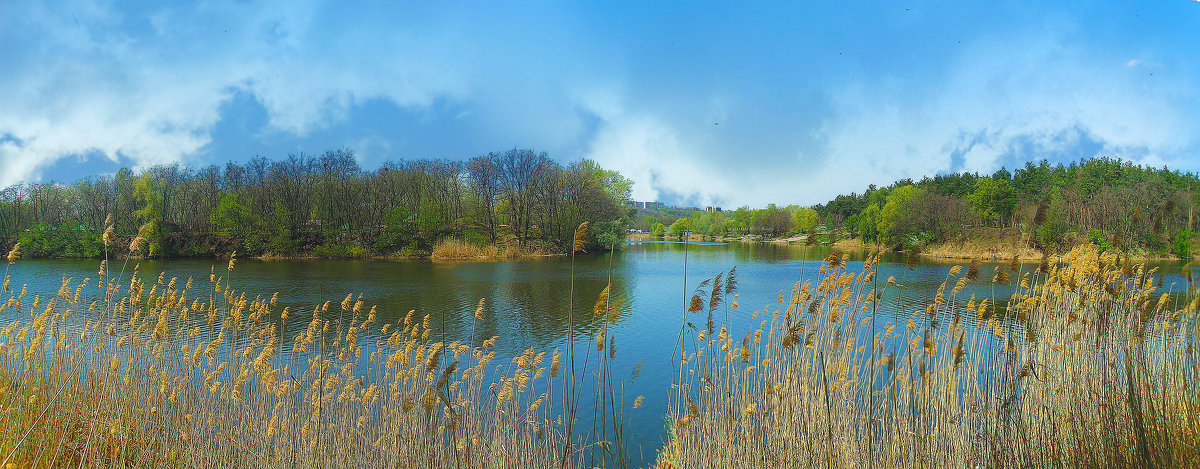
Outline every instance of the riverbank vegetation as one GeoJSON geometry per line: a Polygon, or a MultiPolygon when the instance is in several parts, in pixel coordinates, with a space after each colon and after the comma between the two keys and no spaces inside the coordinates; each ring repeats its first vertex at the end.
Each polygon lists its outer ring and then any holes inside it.
{"type": "MultiPolygon", "coordinates": [[[[500,467],[625,466],[634,444],[623,439],[626,412],[636,412],[644,397],[626,396],[607,368],[620,333],[607,327],[623,302],[610,283],[589,309],[602,326],[586,332],[597,352],[580,358],[569,352],[527,350],[505,364],[495,360],[495,337],[477,337],[474,324],[486,315],[483,298],[472,319],[471,341],[440,339],[428,312],[413,311],[390,323],[353,293],[300,312],[278,307],[276,298],[237,292],[235,260],[203,279],[154,278],[101,263],[97,279],[65,279],[56,294],[41,296],[16,286],[6,269],[0,312],[15,320],[0,326],[0,466],[37,467],[397,467],[500,467]],[[598,428],[584,434],[574,429],[580,393],[595,393],[598,428]]],[[[666,420],[670,439],[658,455],[658,467],[842,467],[985,466],[1193,467],[1200,462],[1200,394],[1195,390],[1199,299],[1189,276],[1183,293],[1169,293],[1158,286],[1162,274],[1087,245],[1035,268],[1016,263],[991,269],[954,267],[927,306],[891,319],[876,318],[881,308],[904,312],[906,275],[881,279],[875,257],[853,270],[836,250],[811,277],[803,277],[775,304],[753,312],[739,308],[736,270],[702,282],[681,314],[676,386],[661,391],[671,403],[666,420]],[[730,314],[762,319],[758,329],[733,335],[730,314]],[[967,286],[985,287],[988,295],[964,295],[967,286]]],[[[582,248],[586,230],[580,227],[572,238],[582,248]]],[[[21,250],[9,252],[10,270],[21,250]]],[[[145,248],[140,236],[131,247],[145,248]]]]}
{"type": "Polygon", "coordinates": [[[678,237],[686,231],[714,238],[748,238],[766,240],[813,235],[823,244],[834,244],[843,239],[859,239],[858,244],[902,250],[920,246],[924,252],[950,257],[1007,257],[1012,253],[1033,252],[1032,259],[1047,251],[1064,252],[1085,243],[1144,259],[1171,257],[1189,259],[1198,251],[1196,208],[1200,203],[1200,179],[1195,174],[1141,166],[1117,159],[1096,158],[1070,164],[1030,163],[1013,171],[1001,169],[989,175],[965,172],[927,177],[919,181],[901,180],[882,188],[871,184],[864,192],[838,196],[828,202],[809,207],[769,205],[759,209],[744,207],[726,211],[640,210],[631,225],[655,237],[678,237]]]}
{"type": "Polygon", "coordinates": [[[145,226],[146,257],[214,257],[237,251],[245,256],[288,257],[424,257],[441,241],[454,238],[476,247],[499,246],[501,251],[566,253],[571,246],[573,229],[583,221],[592,221],[587,247],[606,250],[624,235],[631,181],[586,159],[563,166],[538,151],[518,149],[486,154],[467,161],[413,160],[388,163],[374,171],[361,168],[351,150],[342,149],[316,156],[301,153],[276,162],[262,158],[193,170],[175,165],[151,167],[139,173],[125,169],[114,175],[95,177],[71,183],[23,184],[0,190],[0,240],[21,243],[28,257],[101,257],[104,249],[99,236],[106,216],[111,213],[117,246],[129,243],[145,226]]]}
{"type": "Polygon", "coordinates": [[[1005,243],[1048,251],[1065,252],[1075,245],[1090,243],[1102,248],[1145,257],[1168,256],[1190,259],[1196,229],[1196,207],[1200,200],[1200,179],[1196,174],[1138,166],[1118,159],[1096,158],[1069,164],[1030,163],[1011,172],[1003,168],[990,175],[963,173],[940,175],[919,181],[901,180],[885,188],[870,187],[865,193],[840,196],[815,208],[829,227],[841,227],[847,234],[890,248],[910,248],[917,245],[934,245],[996,238],[995,248],[1003,248],[1005,243]]]}

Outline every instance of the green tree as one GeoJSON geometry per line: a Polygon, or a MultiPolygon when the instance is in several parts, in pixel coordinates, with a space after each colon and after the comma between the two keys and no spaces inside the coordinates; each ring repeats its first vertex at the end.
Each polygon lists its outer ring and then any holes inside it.
{"type": "Polygon", "coordinates": [[[800,230],[808,232],[817,226],[820,218],[818,212],[811,208],[802,208],[796,211],[795,211],[793,215],[795,227],[800,230]]]}
{"type": "Polygon", "coordinates": [[[871,203],[859,216],[857,229],[859,234],[864,242],[875,242],[879,241],[879,226],[881,211],[879,204],[871,203]]]}
{"type": "Polygon", "coordinates": [[[778,207],[774,204],[769,204],[766,208],[754,211],[753,222],[753,227],[754,231],[762,236],[774,238],[792,233],[794,222],[792,216],[787,210],[778,207]]]}
{"type": "Polygon", "coordinates": [[[668,230],[667,234],[674,236],[683,236],[686,232],[690,230],[690,218],[685,217],[681,217],[671,224],[668,230]]]}
{"type": "Polygon", "coordinates": [[[913,234],[906,231],[906,219],[912,216],[910,209],[914,202],[923,195],[923,190],[911,185],[905,185],[892,190],[887,198],[887,202],[881,210],[877,227],[880,241],[889,245],[898,245],[904,243],[906,235],[913,234]]]}
{"type": "Polygon", "coordinates": [[[1037,212],[1041,212],[1040,220],[1035,214],[1034,227],[1034,237],[1038,247],[1043,250],[1057,248],[1062,242],[1069,229],[1067,211],[1065,203],[1057,190],[1052,190],[1049,200],[1037,208],[1037,212]]]}
{"type": "Polygon", "coordinates": [[[210,215],[210,221],[214,233],[220,236],[229,237],[236,236],[244,233],[246,229],[254,225],[249,208],[239,203],[237,194],[232,192],[225,192],[217,206],[210,215]]]}
{"type": "Polygon", "coordinates": [[[667,228],[665,224],[658,222],[654,222],[651,228],[650,232],[653,237],[660,237],[660,238],[664,236],[667,228]]]}
{"type": "Polygon", "coordinates": [[[966,200],[971,206],[976,216],[986,223],[1002,222],[1011,215],[1015,202],[1009,182],[1006,180],[994,178],[980,178],[975,181],[974,190],[966,196],[966,200]]]}
{"type": "Polygon", "coordinates": [[[164,245],[164,238],[161,225],[163,218],[163,197],[160,184],[150,173],[144,173],[138,178],[134,191],[134,198],[142,204],[142,208],[134,212],[138,219],[143,225],[144,229],[139,229],[147,244],[145,254],[150,257],[160,254],[164,245]]]}

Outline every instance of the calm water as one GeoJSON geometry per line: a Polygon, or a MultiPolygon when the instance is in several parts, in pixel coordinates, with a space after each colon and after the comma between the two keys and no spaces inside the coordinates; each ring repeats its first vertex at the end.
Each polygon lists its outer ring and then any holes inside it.
{"type": "MultiPolygon", "coordinates": [[[[634,466],[649,464],[665,438],[664,418],[673,377],[671,356],[675,351],[682,312],[697,284],[736,266],[740,308],[728,320],[736,338],[755,328],[769,313],[750,319],[755,310],[777,311],[781,289],[787,299],[796,280],[814,278],[829,248],[755,244],[693,244],[686,246],[686,288],[684,280],[685,246],[677,243],[633,242],[615,255],[589,255],[576,258],[574,277],[577,355],[596,359],[592,335],[599,325],[590,311],[598,295],[611,276],[614,296],[625,304],[609,334],[615,337],[617,351],[612,363],[615,379],[625,379],[628,401],[641,394],[646,397],[642,408],[627,411],[629,439],[634,466]],[[641,372],[635,379],[630,375],[641,362],[641,372]]],[[[430,314],[435,336],[477,343],[497,335],[498,364],[530,347],[540,350],[565,347],[572,272],[569,258],[516,262],[452,263],[365,261],[240,261],[232,276],[234,288],[247,293],[247,297],[279,295],[279,308],[290,306],[296,319],[289,322],[289,338],[307,326],[306,312],[326,301],[340,302],[350,292],[379,307],[379,323],[393,322],[412,310],[430,314]],[[471,318],[481,297],[486,299],[486,317],[471,336],[471,318]]],[[[896,257],[881,265],[880,283],[892,274],[909,286],[901,298],[885,299],[881,316],[902,323],[931,300],[953,263],[927,263],[908,271],[896,257]]],[[[30,292],[52,297],[65,276],[77,280],[96,276],[98,262],[70,260],[27,260],[11,266],[14,286],[27,284],[30,292]]],[[[164,271],[166,279],[195,277],[199,289],[205,284],[211,267],[223,274],[225,262],[209,260],[142,261],[139,272],[151,279],[164,271]]],[[[1177,265],[1161,264],[1166,284],[1183,283],[1177,265]]],[[[850,253],[849,271],[860,270],[864,253],[850,253]]],[[[969,287],[964,295],[991,296],[986,286],[969,287]]],[[[703,329],[707,316],[693,313],[688,321],[703,329]]],[[[591,408],[585,401],[577,414],[590,423],[591,408]]],[[[993,266],[984,266],[980,276],[990,278],[993,266]]],[[[718,328],[726,321],[723,312],[715,318],[718,328]]]]}

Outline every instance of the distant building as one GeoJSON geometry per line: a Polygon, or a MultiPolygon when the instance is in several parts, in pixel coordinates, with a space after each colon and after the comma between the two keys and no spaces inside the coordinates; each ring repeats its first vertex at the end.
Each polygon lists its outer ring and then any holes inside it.
{"type": "Polygon", "coordinates": [[[641,209],[655,209],[662,208],[663,204],[659,202],[643,201],[632,201],[626,203],[626,206],[630,206],[634,208],[641,209]]]}
{"type": "Polygon", "coordinates": [[[706,206],[705,208],[705,212],[716,213],[722,212],[722,208],[718,206],[706,206]]]}

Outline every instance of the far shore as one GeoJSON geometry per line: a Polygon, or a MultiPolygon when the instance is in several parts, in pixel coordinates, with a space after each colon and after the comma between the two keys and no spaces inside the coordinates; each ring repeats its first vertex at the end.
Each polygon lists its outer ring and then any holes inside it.
{"type": "MultiPolygon", "coordinates": [[[[954,261],[960,260],[1009,261],[1015,256],[1019,262],[1028,263],[1039,262],[1043,256],[1042,251],[1024,244],[1007,240],[971,240],[969,241],[954,241],[928,245],[919,250],[918,254],[922,259],[954,261]]],[[[702,235],[691,235],[689,241],[743,242],[750,243],[766,243],[788,245],[807,244],[809,235],[797,235],[784,238],[765,238],[755,235],[748,235],[732,237],[710,237],[702,235]]],[[[861,238],[844,238],[835,242],[832,246],[838,249],[856,251],[868,251],[886,248],[879,244],[862,242],[861,238]]],[[[1171,255],[1155,254],[1140,250],[1121,253],[1122,257],[1136,262],[1155,261],[1185,261],[1171,255]]],[[[682,241],[682,237],[676,236],[654,237],[647,233],[631,233],[626,238],[632,241],[667,240],[682,241]]],[[[828,242],[818,242],[819,245],[829,246],[828,242]]],[[[826,237],[818,235],[819,239],[826,237]]]]}

